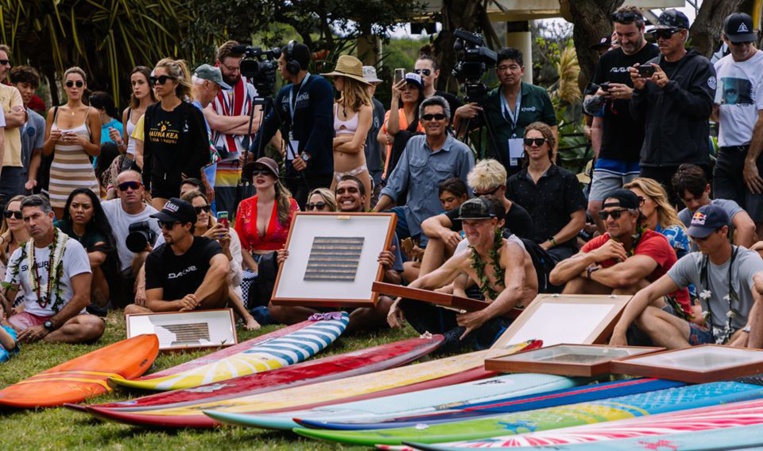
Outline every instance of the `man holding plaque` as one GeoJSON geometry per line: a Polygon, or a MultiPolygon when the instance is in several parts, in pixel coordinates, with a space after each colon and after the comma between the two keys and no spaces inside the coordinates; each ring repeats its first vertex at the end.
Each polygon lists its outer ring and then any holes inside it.
{"type": "Polygon", "coordinates": [[[488,305],[482,310],[465,313],[458,313],[440,308],[428,303],[398,298],[391,306],[387,320],[391,327],[403,327],[405,319],[419,332],[442,333],[446,338],[438,353],[451,353],[467,346],[488,348],[510,323],[508,315],[513,308],[527,306],[538,294],[538,281],[534,265],[521,240],[512,234],[509,238],[503,238],[503,220],[505,213],[502,203],[498,199],[478,197],[467,201],[461,205],[458,218],[463,224],[463,229],[470,244],[469,251],[457,253],[436,270],[414,281],[409,287],[434,290],[453,282],[455,296],[466,297],[465,287],[471,282],[476,284],[488,305]]]}

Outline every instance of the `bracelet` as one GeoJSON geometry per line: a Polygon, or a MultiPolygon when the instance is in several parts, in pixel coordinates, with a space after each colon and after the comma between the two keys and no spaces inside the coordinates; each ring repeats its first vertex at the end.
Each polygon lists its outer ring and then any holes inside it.
{"type": "Polygon", "coordinates": [[[552,236],[548,239],[552,246],[552,247],[556,247],[558,244],[554,236],[552,236]]]}
{"type": "Polygon", "coordinates": [[[602,268],[601,267],[597,265],[595,265],[587,268],[586,273],[588,279],[591,279],[591,276],[593,272],[597,271],[602,268]]]}

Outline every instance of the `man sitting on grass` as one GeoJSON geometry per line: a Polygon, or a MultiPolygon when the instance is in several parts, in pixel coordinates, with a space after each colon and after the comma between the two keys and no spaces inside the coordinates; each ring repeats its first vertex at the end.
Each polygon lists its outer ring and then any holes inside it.
{"type": "Polygon", "coordinates": [[[488,348],[509,324],[508,314],[515,307],[527,307],[538,293],[538,280],[534,265],[521,240],[514,235],[503,239],[504,207],[499,199],[478,197],[467,201],[461,205],[458,219],[462,221],[464,232],[470,244],[470,251],[457,253],[436,270],[417,279],[409,287],[434,290],[454,281],[454,295],[465,297],[466,283],[475,282],[489,304],[482,310],[459,314],[422,302],[398,298],[389,309],[388,320],[391,327],[403,327],[405,318],[419,332],[444,333],[446,340],[438,352],[448,353],[473,344],[481,348],[488,348]]]}
{"type": "Polygon", "coordinates": [[[48,199],[37,194],[25,198],[21,203],[22,217],[31,239],[15,251],[10,258],[0,298],[4,308],[10,315],[8,321],[18,333],[18,341],[23,342],[39,341],[77,343],[94,341],[104,333],[105,323],[96,316],[87,314],[85,309],[90,303],[91,271],[87,253],[80,243],[53,226],[54,213],[48,199]],[[23,303],[13,311],[9,299],[15,299],[19,289],[23,294],[23,303]]]}

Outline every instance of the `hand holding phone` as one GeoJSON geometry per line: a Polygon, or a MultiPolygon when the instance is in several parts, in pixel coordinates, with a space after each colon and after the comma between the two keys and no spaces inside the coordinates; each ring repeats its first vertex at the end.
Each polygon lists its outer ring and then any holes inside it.
{"type": "Polygon", "coordinates": [[[397,84],[405,78],[406,70],[403,68],[395,68],[394,73],[393,84],[397,84]]]}
{"type": "Polygon", "coordinates": [[[217,221],[227,229],[229,229],[229,219],[228,212],[226,211],[221,211],[217,212],[217,221]]]}
{"type": "Polygon", "coordinates": [[[640,77],[645,78],[650,78],[655,72],[655,67],[651,64],[645,64],[644,65],[640,65],[637,69],[640,77]]]}

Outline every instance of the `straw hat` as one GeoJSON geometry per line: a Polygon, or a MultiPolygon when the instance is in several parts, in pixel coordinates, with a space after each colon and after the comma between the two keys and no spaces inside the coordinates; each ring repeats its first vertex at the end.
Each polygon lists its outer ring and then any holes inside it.
{"type": "Polygon", "coordinates": [[[371,84],[363,77],[363,66],[361,60],[349,55],[341,55],[338,59],[335,69],[333,72],[321,74],[325,76],[339,76],[351,78],[365,84],[371,84]]]}

